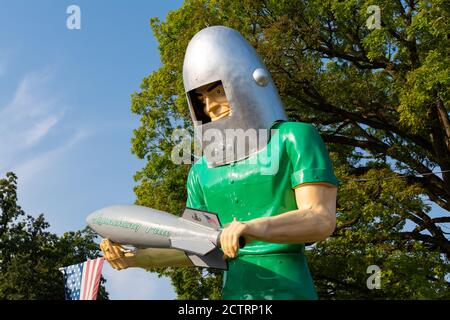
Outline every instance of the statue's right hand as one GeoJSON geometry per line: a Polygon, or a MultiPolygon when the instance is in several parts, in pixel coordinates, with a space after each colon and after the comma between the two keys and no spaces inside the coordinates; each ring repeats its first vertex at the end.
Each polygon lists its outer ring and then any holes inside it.
{"type": "Polygon", "coordinates": [[[100,244],[100,248],[103,253],[104,258],[107,260],[114,269],[121,270],[130,267],[130,260],[134,255],[133,253],[125,252],[124,248],[118,244],[112,242],[108,239],[103,239],[100,244]]]}

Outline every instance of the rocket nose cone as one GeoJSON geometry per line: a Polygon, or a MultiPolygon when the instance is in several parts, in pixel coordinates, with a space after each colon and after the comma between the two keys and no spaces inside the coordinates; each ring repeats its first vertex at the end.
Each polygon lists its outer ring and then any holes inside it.
{"type": "Polygon", "coordinates": [[[86,217],[86,221],[87,225],[91,226],[90,225],[93,217],[92,218],[92,214],[91,214],[86,217]]]}
{"type": "Polygon", "coordinates": [[[86,222],[88,226],[95,230],[95,222],[98,217],[100,213],[99,210],[97,210],[88,215],[86,219],[86,222]]]}

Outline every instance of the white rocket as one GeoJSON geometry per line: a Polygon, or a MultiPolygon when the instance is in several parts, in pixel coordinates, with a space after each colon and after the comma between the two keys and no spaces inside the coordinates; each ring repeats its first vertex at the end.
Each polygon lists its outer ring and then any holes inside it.
{"type": "MultiPolygon", "coordinates": [[[[220,250],[220,234],[222,230],[221,224],[216,214],[191,208],[186,208],[181,218],[180,217],[158,210],[142,206],[132,205],[114,205],[95,211],[87,217],[87,223],[93,230],[101,236],[122,245],[131,245],[138,248],[174,248],[184,251],[195,266],[223,269],[228,270],[227,261],[223,259],[223,254],[220,250]]],[[[245,240],[242,236],[239,240],[241,249],[245,244],[245,240]]]]}

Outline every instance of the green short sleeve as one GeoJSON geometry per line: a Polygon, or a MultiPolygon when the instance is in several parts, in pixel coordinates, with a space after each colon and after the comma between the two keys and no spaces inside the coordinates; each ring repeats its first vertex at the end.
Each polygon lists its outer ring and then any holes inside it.
{"type": "Polygon", "coordinates": [[[332,163],[325,145],[320,135],[315,127],[310,124],[298,122],[286,122],[281,127],[285,136],[286,149],[294,171],[291,175],[291,187],[294,188],[303,183],[314,182],[326,182],[338,186],[338,181],[334,174],[332,163]]]}
{"type": "Polygon", "coordinates": [[[207,211],[205,202],[204,197],[198,178],[197,173],[195,169],[195,165],[191,167],[189,172],[186,185],[187,189],[187,196],[186,207],[207,211]]]}

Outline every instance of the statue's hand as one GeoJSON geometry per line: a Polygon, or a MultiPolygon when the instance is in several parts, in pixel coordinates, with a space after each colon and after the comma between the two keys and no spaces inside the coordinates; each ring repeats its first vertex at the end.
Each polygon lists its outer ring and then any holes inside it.
{"type": "Polygon", "coordinates": [[[131,259],[134,257],[134,253],[126,252],[124,248],[118,244],[112,242],[108,239],[103,239],[100,244],[100,248],[103,253],[104,258],[108,261],[113,268],[119,270],[125,269],[131,266],[130,263],[131,259]]]}
{"type": "Polygon", "coordinates": [[[222,250],[226,258],[236,258],[239,248],[239,238],[244,235],[248,243],[250,239],[246,233],[247,225],[241,222],[238,222],[235,217],[234,219],[230,224],[226,225],[222,232],[220,236],[220,242],[222,250]]]}

